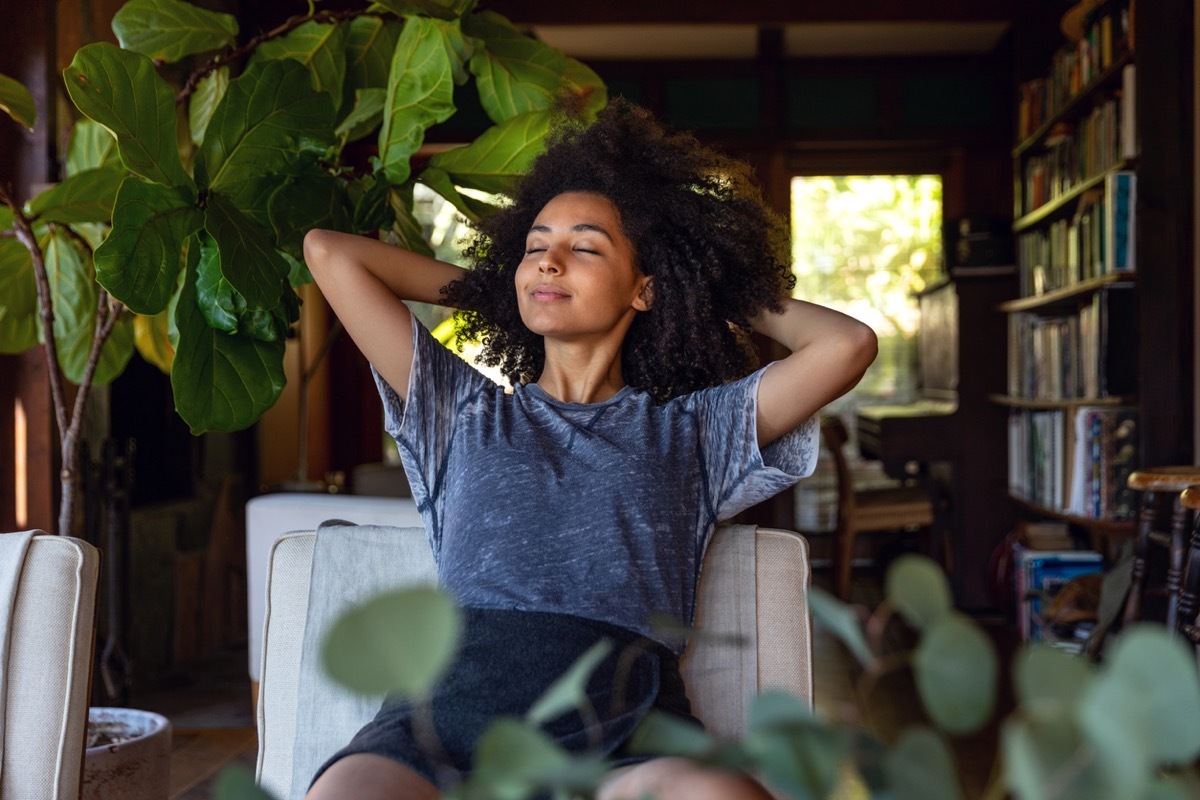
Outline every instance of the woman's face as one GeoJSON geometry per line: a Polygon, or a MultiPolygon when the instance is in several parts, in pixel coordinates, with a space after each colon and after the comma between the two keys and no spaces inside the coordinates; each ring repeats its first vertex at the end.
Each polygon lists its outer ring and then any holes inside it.
{"type": "Polygon", "coordinates": [[[635,267],[633,246],[623,232],[617,208],[608,198],[594,193],[570,192],[556,196],[539,213],[527,235],[526,252],[515,274],[515,284],[522,321],[534,333],[562,340],[583,341],[616,333],[623,337],[636,312],[649,309],[649,279],[635,267]]]}

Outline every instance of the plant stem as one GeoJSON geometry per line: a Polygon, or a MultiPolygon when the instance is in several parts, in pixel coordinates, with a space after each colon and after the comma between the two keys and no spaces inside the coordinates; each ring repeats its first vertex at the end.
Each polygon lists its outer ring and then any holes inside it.
{"type": "MultiPolygon", "coordinates": [[[[61,535],[69,535],[74,512],[75,486],[79,470],[79,439],[84,413],[102,348],[110,335],[123,309],[120,303],[111,299],[105,290],[99,290],[95,327],[88,359],[68,418],[63,374],[59,365],[54,329],[53,300],[44,256],[33,230],[33,221],[13,198],[10,190],[0,189],[0,202],[13,212],[13,233],[30,254],[36,282],[40,321],[60,447],[60,492],[59,515],[56,532],[61,535]]],[[[66,229],[77,244],[90,252],[87,242],[73,231],[66,229]]]]}
{"type": "Polygon", "coordinates": [[[327,23],[344,21],[368,14],[368,9],[362,9],[339,11],[324,11],[291,17],[272,29],[253,37],[241,46],[232,47],[210,59],[207,63],[190,74],[175,99],[177,105],[182,104],[195,90],[200,80],[212,72],[249,55],[263,42],[283,36],[300,26],[311,21],[327,23]]]}

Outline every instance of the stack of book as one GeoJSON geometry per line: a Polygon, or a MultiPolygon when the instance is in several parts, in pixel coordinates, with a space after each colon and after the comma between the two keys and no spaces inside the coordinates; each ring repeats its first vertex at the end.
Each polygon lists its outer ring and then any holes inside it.
{"type": "MultiPolygon", "coordinates": [[[[1078,653],[1094,625],[1094,618],[1089,612],[1092,598],[1079,600],[1084,607],[1066,617],[1072,621],[1065,624],[1046,624],[1045,611],[1068,583],[1083,576],[1099,574],[1103,569],[1102,555],[1093,551],[1073,549],[1073,542],[1066,533],[1066,526],[1059,523],[1041,523],[1041,527],[1051,529],[1061,524],[1062,535],[1038,541],[1033,535],[1027,536],[1027,541],[1014,547],[1014,576],[1018,626],[1023,641],[1035,642],[1044,641],[1066,650],[1078,653]]],[[[1031,534],[1035,526],[1029,525],[1031,534]]]]}

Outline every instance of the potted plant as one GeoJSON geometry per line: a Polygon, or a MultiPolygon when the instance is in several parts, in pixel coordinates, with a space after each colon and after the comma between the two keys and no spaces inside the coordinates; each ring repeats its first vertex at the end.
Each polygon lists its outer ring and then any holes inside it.
{"type": "MultiPolygon", "coordinates": [[[[284,342],[299,316],[298,288],[311,280],[300,254],[304,231],[317,226],[384,237],[411,249],[429,252],[411,207],[416,182],[432,188],[472,221],[488,209],[479,193],[501,193],[539,150],[559,105],[587,118],[606,104],[605,86],[587,66],[523,34],[497,13],[476,10],[474,0],[384,0],[337,12],[309,9],[262,33],[242,38],[235,18],[176,0],[129,0],[112,19],[119,46],[98,42],[81,47],[64,74],[65,89],[82,117],[72,128],[60,183],[22,202],[13,189],[0,187],[0,352],[16,353],[44,345],[61,448],[61,498],[56,532],[74,530],[83,418],[93,388],[119,376],[135,350],[169,374],[176,410],[195,434],[249,427],[276,402],[284,386],[284,342]],[[417,171],[413,162],[428,129],[456,114],[455,91],[471,82],[491,124],[473,143],[435,154],[417,171]]],[[[0,75],[0,107],[18,123],[33,128],[37,113],[30,93],[14,79],[0,75]]]]}
{"type": "MultiPolygon", "coordinates": [[[[999,725],[1000,737],[985,800],[1132,800],[1184,800],[1200,793],[1200,681],[1193,652],[1159,625],[1145,624],[1124,630],[1099,664],[1043,643],[1021,647],[1011,664],[1016,707],[996,721],[1000,664],[992,641],[976,622],[953,609],[948,581],[940,566],[926,557],[906,554],[888,568],[884,602],[868,616],[815,587],[808,596],[815,619],[840,639],[861,664],[860,694],[869,706],[871,689],[886,672],[908,669],[929,722],[904,728],[891,743],[882,741],[855,720],[822,718],[800,700],[779,692],[766,692],[752,705],[744,738],[730,742],[652,712],[634,735],[634,747],[758,773],[781,799],[816,800],[833,797],[902,800],[962,800],[964,793],[950,742],[990,723],[999,725]],[[891,623],[913,630],[917,642],[911,651],[885,652],[881,633],[891,623]]],[[[450,599],[429,586],[389,592],[347,612],[333,627],[323,645],[323,662],[331,677],[350,690],[373,694],[397,691],[419,702],[453,657],[459,622],[450,599]],[[378,636],[379,630],[397,630],[397,620],[427,620],[429,624],[404,624],[404,641],[378,636]]],[[[541,797],[592,798],[607,769],[595,756],[567,754],[539,730],[538,722],[573,709],[586,713],[586,685],[593,653],[584,654],[521,719],[499,719],[481,736],[475,774],[448,796],[484,800],[541,797]]],[[[216,800],[272,800],[247,771],[231,766],[219,779],[216,800]]]]}

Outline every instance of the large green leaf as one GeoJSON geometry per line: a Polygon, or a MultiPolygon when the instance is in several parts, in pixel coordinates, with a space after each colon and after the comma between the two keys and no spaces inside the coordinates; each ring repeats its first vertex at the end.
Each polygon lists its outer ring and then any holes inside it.
{"type": "Polygon", "coordinates": [[[924,706],[938,727],[949,733],[967,733],[977,729],[989,718],[994,708],[998,661],[992,642],[974,623],[959,613],[944,614],[924,631],[913,659],[915,681],[924,706]]]}
{"type": "Polygon", "coordinates": [[[208,126],[230,83],[229,67],[221,67],[205,75],[198,83],[195,90],[190,97],[188,107],[190,136],[194,146],[200,146],[205,138],[208,126]]]}
{"type": "Polygon", "coordinates": [[[296,61],[287,60],[256,63],[231,83],[211,119],[197,162],[197,180],[207,188],[231,194],[237,185],[259,176],[285,173],[323,153],[330,146],[334,117],[332,102],[327,94],[314,91],[308,70],[296,61]]]}
{"type": "Polygon", "coordinates": [[[211,431],[234,431],[248,427],[276,402],[286,382],[283,366],[284,341],[266,342],[238,334],[227,334],[211,328],[205,321],[197,305],[194,268],[190,268],[175,310],[179,339],[171,374],[171,383],[177,411],[195,434],[211,431]]]}
{"type": "Polygon", "coordinates": [[[492,120],[498,124],[519,114],[550,109],[554,104],[563,80],[566,59],[561,52],[544,43],[522,34],[504,17],[492,11],[483,11],[463,18],[462,24],[465,34],[482,40],[485,46],[476,50],[470,61],[470,70],[475,76],[481,104],[492,120]]]}
{"type": "Polygon", "coordinates": [[[0,109],[7,113],[15,121],[32,131],[36,122],[37,112],[36,105],[32,95],[24,85],[10,76],[0,73],[0,109]]]}
{"type": "Polygon", "coordinates": [[[402,184],[410,174],[409,160],[423,142],[425,131],[432,125],[446,120],[454,113],[453,92],[457,76],[465,76],[465,63],[471,54],[471,49],[456,20],[448,22],[421,17],[407,19],[397,43],[390,68],[387,99],[379,139],[379,151],[389,182],[402,184]]]}
{"type": "Polygon", "coordinates": [[[282,184],[269,200],[268,211],[277,246],[294,258],[303,260],[303,239],[306,232],[314,228],[321,228],[351,233],[352,213],[344,186],[340,180],[319,169],[315,168],[282,184]]]}
{"type": "Polygon", "coordinates": [[[553,120],[552,111],[535,111],[519,115],[488,129],[469,145],[437,153],[430,159],[429,168],[442,170],[449,175],[454,184],[495,194],[507,194],[517,179],[527,171],[530,164],[544,150],[544,142],[553,120]]]}
{"type": "Polygon", "coordinates": [[[842,767],[855,745],[855,737],[850,731],[828,725],[815,718],[802,702],[779,692],[771,692],[756,700],[751,712],[751,726],[744,743],[745,750],[762,776],[774,787],[799,800],[823,800],[831,795],[842,773],[842,767]]]}
{"type": "Polygon", "coordinates": [[[213,796],[215,800],[277,800],[272,794],[258,785],[252,772],[241,764],[234,763],[222,769],[217,778],[213,796]]]}
{"type": "Polygon", "coordinates": [[[290,302],[291,292],[281,296],[281,303],[274,308],[251,308],[245,299],[224,276],[222,253],[216,241],[206,234],[200,234],[200,258],[197,269],[197,304],[210,327],[229,333],[238,333],[264,341],[278,341],[286,338],[290,325],[296,318],[293,308],[299,306],[290,302]]]}
{"type": "MultiPolygon", "coordinates": [[[[60,229],[52,228],[39,242],[44,255],[51,293],[54,316],[54,335],[59,363],[65,377],[78,385],[83,378],[94,342],[98,296],[89,259],[70,236],[60,229]]],[[[132,321],[126,316],[118,321],[100,353],[93,379],[96,386],[108,383],[123,371],[133,351],[133,336],[132,321]]]]}
{"type": "Polygon", "coordinates": [[[456,651],[461,624],[458,610],[446,595],[434,587],[416,586],[385,593],[343,614],[328,633],[322,646],[322,661],[329,676],[352,691],[364,694],[380,694],[398,692],[407,697],[423,697],[449,665],[456,651]]]}
{"type": "Polygon", "coordinates": [[[342,111],[351,108],[357,91],[367,89],[386,89],[389,78],[390,66],[396,44],[403,26],[402,20],[387,20],[372,16],[363,16],[351,20],[346,26],[346,72],[343,87],[342,111]]]}
{"type": "Polygon", "coordinates": [[[119,188],[127,173],[120,166],[106,166],[75,173],[55,186],[40,193],[29,203],[29,211],[43,222],[58,222],[70,224],[89,222],[107,222],[111,219],[113,207],[119,188]]]}
{"type": "Polygon", "coordinates": [[[451,20],[460,17],[473,7],[477,0],[378,0],[378,4],[399,16],[408,17],[414,13],[445,20],[451,20]]]}
{"type": "Polygon", "coordinates": [[[567,57],[565,61],[563,89],[576,98],[574,105],[583,119],[589,122],[594,121],[597,114],[607,105],[608,99],[607,88],[602,79],[589,67],[577,59],[567,57]]]}
{"type": "Polygon", "coordinates": [[[532,796],[550,774],[564,772],[570,765],[570,755],[544,733],[515,719],[499,718],[487,728],[478,742],[471,785],[481,790],[478,796],[497,798],[522,798],[532,796]]]}
{"type": "Polygon", "coordinates": [[[953,604],[948,580],[943,569],[928,557],[912,554],[908,554],[897,559],[888,570],[886,577],[886,596],[888,601],[910,625],[919,630],[927,628],[953,609],[953,604]]]}
{"type": "Polygon", "coordinates": [[[239,24],[233,15],[209,11],[182,0],[129,0],[114,14],[111,27],[122,47],[158,61],[173,63],[188,55],[220,49],[235,44],[239,24]]]}
{"type": "Polygon", "coordinates": [[[379,230],[391,224],[394,216],[389,206],[389,195],[392,189],[382,174],[369,174],[350,182],[347,186],[347,193],[353,208],[352,227],[355,232],[362,233],[379,230]]]}
{"type": "Polygon", "coordinates": [[[204,221],[204,228],[215,241],[220,257],[221,273],[233,288],[244,297],[249,311],[277,309],[284,301],[283,294],[292,292],[286,281],[288,265],[276,251],[270,235],[221,196],[210,195],[204,221]]]}
{"type": "Polygon", "coordinates": [[[90,119],[80,119],[72,127],[68,142],[68,153],[66,165],[66,174],[71,175],[88,170],[110,165],[120,166],[120,161],[115,138],[105,127],[90,119]]]}
{"type": "Polygon", "coordinates": [[[410,184],[406,186],[392,189],[388,194],[388,204],[392,221],[391,232],[394,243],[411,252],[434,257],[434,252],[424,237],[422,226],[415,216],[412,209],[412,194],[410,184]]]}
{"type": "Polygon", "coordinates": [[[128,178],[121,184],[114,209],[112,231],[94,254],[97,280],[116,298],[137,314],[157,314],[165,308],[175,288],[184,241],[201,226],[203,218],[189,190],[148,184],[135,178],[128,178]]]}
{"type": "Polygon", "coordinates": [[[417,179],[449,202],[466,218],[473,223],[477,223],[495,209],[492,205],[460,191],[448,173],[441,169],[431,167],[422,171],[417,179]]]}
{"type": "Polygon", "coordinates": [[[328,94],[336,110],[341,105],[346,67],[346,25],[308,21],[282,37],[265,41],[255,51],[251,63],[272,59],[290,59],[301,63],[309,70],[317,90],[328,94]]]}
{"type": "Polygon", "coordinates": [[[336,135],[348,141],[353,141],[365,137],[381,124],[386,98],[386,90],[381,88],[359,89],[355,94],[352,109],[335,131],[336,135]]]}
{"type": "Polygon", "coordinates": [[[104,126],[116,136],[121,160],[129,170],[149,180],[165,185],[189,186],[193,183],[183,169],[176,142],[176,111],[173,90],[158,74],[148,57],[101,42],[86,45],[80,49],[64,73],[67,90],[76,107],[87,116],[104,126]]]}
{"type": "Polygon", "coordinates": [[[173,316],[169,308],[155,315],[133,315],[134,346],[145,361],[157,367],[164,373],[169,375],[175,354],[175,349],[170,336],[170,327],[173,316]]]}
{"type": "Polygon", "coordinates": [[[16,239],[0,239],[0,353],[20,353],[37,344],[39,322],[35,279],[29,251],[16,239]]]}
{"type": "Polygon", "coordinates": [[[1094,676],[1094,670],[1087,660],[1050,646],[1046,645],[1026,648],[1014,659],[1014,682],[1019,702],[1024,706],[1034,710],[1040,707],[1063,713],[1077,702],[1084,693],[1094,676]]]}

